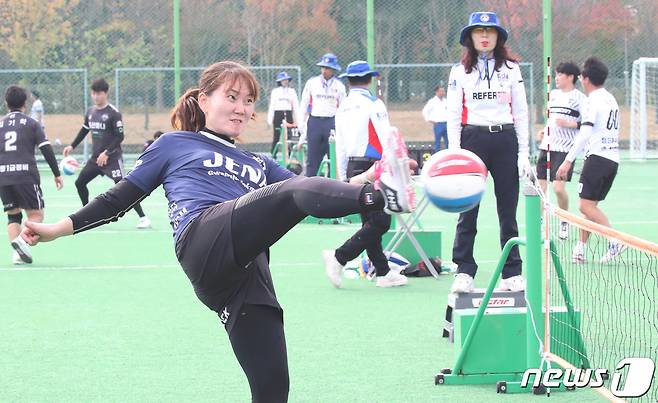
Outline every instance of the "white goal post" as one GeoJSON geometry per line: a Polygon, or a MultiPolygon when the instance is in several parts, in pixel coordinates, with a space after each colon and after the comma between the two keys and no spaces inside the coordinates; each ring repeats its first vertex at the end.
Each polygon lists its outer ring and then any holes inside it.
{"type": "Polygon", "coordinates": [[[633,61],[632,72],[630,122],[629,148],[631,158],[635,159],[658,158],[658,58],[642,58],[633,61]]]}

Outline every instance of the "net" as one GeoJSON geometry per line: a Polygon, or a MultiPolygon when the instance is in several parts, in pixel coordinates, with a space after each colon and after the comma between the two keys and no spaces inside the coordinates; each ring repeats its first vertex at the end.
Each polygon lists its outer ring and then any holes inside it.
{"type": "Polygon", "coordinates": [[[630,126],[630,147],[631,157],[637,159],[658,158],[658,58],[640,58],[633,63],[631,93],[630,126]]]}
{"type": "MultiPolygon", "coordinates": [[[[622,374],[623,383],[627,381],[628,368],[616,369],[621,360],[631,357],[651,358],[655,363],[658,353],[658,245],[591,222],[562,210],[556,209],[549,216],[550,258],[552,263],[549,272],[547,289],[549,310],[550,336],[545,341],[547,351],[559,358],[554,362],[563,361],[576,368],[606,368],[611,376],[605,384],[610,390],[612,377],[615,372],[622,374]],[[580,233],[585,229],[590,235],[584,247],[579,248],[580,233]]],[[[648,393],[634,401],[658,401],[658,386],[654,381],[648,393]]],[[[622,384],[616,390],[624,390],[622,384]]]]}

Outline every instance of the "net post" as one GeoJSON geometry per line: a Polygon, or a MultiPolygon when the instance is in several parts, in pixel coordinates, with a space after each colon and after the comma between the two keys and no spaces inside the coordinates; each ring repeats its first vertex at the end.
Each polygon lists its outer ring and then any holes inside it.
{"type": "Polygon", "coordinates": [[[526,316],[526,352],[527,368],[540,368],[541,363],[540,344],[538,337],[543,337],[545,328],[541,301],[542,297],[542,248],[540,210],[540,198],[537,191],[532,184],[526,183],[523,190],[526,203],[526,273],[527,279],[526,294],[528,314],[526,316]]]}

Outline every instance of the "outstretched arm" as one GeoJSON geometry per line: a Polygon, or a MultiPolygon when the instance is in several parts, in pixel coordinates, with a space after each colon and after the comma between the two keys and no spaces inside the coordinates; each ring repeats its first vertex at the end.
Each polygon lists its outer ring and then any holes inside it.
{"type": "Polygon", "coordinates": [[[108,191],[98,196],[85,206],[76,212],[54,224],[46,224],[27,221],[21,235],[25,241],[32,245],[41,242],[46,242],[54,240],[62,236],[70,235],[94,228],[112,221],[116,221],[135,205],[147,196],[145,192],[127,179],[123,179],[108,191]]]}

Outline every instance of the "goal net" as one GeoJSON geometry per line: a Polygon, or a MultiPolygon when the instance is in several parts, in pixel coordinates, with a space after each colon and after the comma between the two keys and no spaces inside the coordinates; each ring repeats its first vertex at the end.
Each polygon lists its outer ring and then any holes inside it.
{"type": "Polygon", "coordinates": [[[638,159],[654,158],[658,157],[658,58],[641,58],[633,62],[632,71],[630,123],[630,152],[631,158],[638,159]]]}

